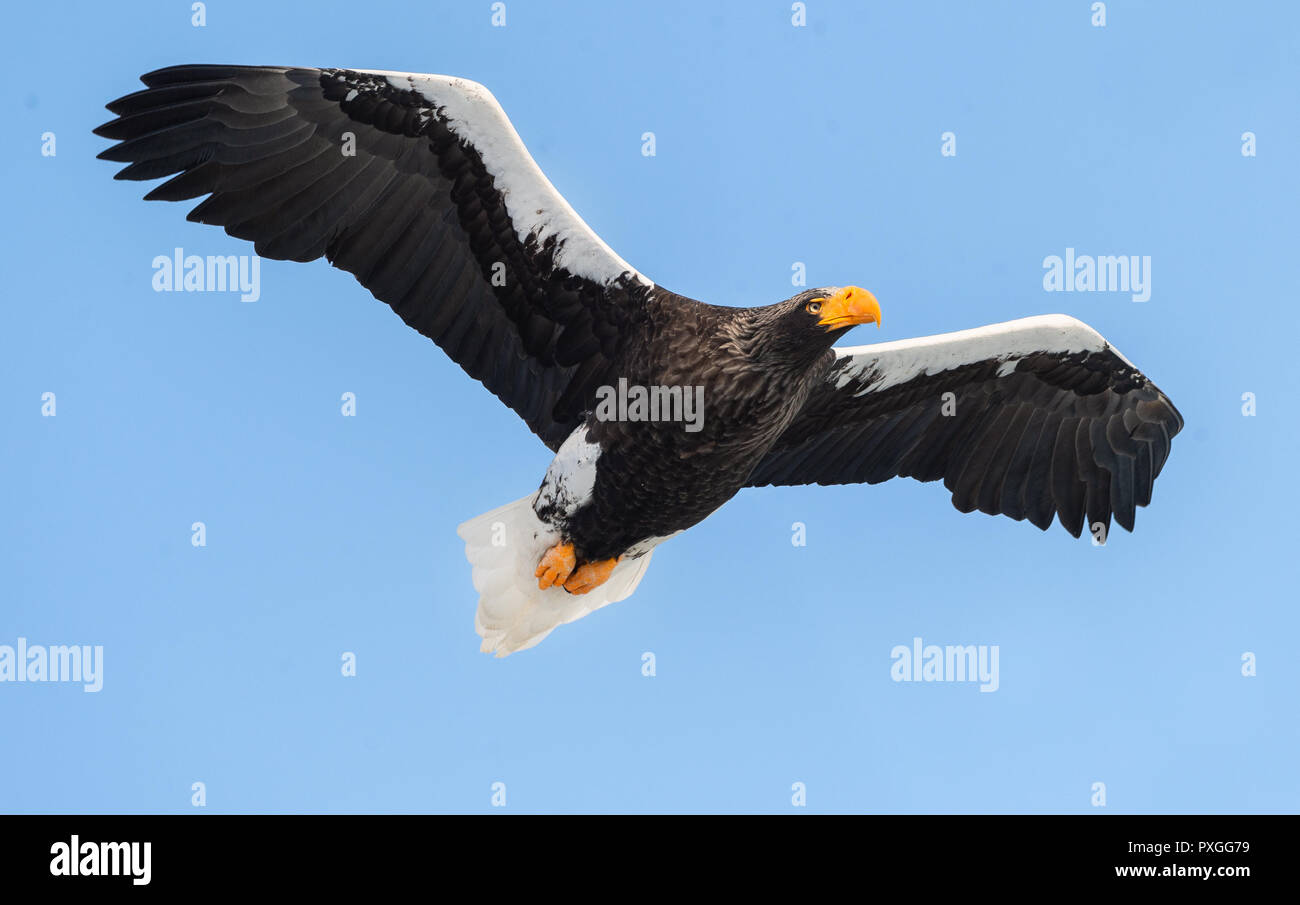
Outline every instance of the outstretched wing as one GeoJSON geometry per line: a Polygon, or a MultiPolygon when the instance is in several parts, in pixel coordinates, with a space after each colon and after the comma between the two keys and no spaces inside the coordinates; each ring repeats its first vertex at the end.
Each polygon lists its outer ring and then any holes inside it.
{"type": "Polygon", "coordinates": [[[618,256],[584,223],[540,171],[491,93],[476,83],[444,76],[364,71],[195,65],[166,68],[141,77],[147,87],[107,105],[117,117],[95,132],[120,142],[98,156],[128,164],[116,178],[142,180],[173,176],[145,198],[179,201],[207,195],[187,219],[223,226],[230,235],[253,241],[259,256],[305,262],[323,256],[356,279],[519,414],[552,449],[558,448],[621,357],[621,344],[637,340],[652,303],[671,305],[685,300],[657,288],[618,256]]]}
{"type": "Polygon", "coordinates": [[[1077,538],[1085,522],[1110,525],[1111,516],[1131,532],[1137,506],[1145,506],[1184,419],[1168,398],[1092,328],[1070,317],[1054,315],[1023,319],[977,329],[890,343],[836,349],[837,359],[825,383],[814,390],[804,408],[751,475],[749,485],[878,483],[899,475],[929,482],[942,478],[957,509],[1027,519],[1045,531],[1054,516],[1077,538]]]}

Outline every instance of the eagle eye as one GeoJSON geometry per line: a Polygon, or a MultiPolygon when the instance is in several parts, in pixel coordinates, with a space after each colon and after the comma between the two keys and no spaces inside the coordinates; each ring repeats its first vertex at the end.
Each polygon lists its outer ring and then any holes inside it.
{"type": "Polygon", "coordinates": [[[821,300],[816,300],[808,303],[805,307],[807,312],[814,315],[819,314],[821,309],[821,300]]]}

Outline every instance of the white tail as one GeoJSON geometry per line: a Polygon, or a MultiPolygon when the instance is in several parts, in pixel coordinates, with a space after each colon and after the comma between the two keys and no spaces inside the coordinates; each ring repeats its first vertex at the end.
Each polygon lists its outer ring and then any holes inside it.
{"type": "Polygon", "coordinates": [[[538,562],[547,549],[559,542],[559,533],[539,519],[532,508],[536,493],[461,523],[456,533],[465,541],[466,556],[472,566],[472,582],[480,595],[475,623],[478,634],[483,638],[481,650],[500,657],[535,646],[558,626],[576,620],[605,605],[625,599],[635,590],[648,566],[652,550],[638,556],[625,555],[604,584],[583,595],[573,595],[558,587],[540,591],[535,574],[538,562]]]}

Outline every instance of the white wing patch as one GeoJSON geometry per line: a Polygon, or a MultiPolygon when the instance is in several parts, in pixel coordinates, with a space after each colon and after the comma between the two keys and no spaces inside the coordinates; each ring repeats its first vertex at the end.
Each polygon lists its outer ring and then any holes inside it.
{"type": "Polygon", "coordinates": [[[1083,351],[1098,352],[1108,349],[1131,366],[1129,362],[1093,329],[1077,319],[1064,315],[1044,315],[991,325],[975,329],[885,343],[835,349],[838,360],[851,360],[836,376],[836,385],[839,389],[866,377],[870,381],[854,395],[880,391],[923,375],[928,376],[977,362],[993,360],[1001,362],[997,373],[1000,378],[1014,371],[1017,362],[1025,356],[1045,352],[1066,354],[1083,351]]]}
{"type": "Polygon", "coordinates": [[[494,96],[484,86],[468,80],[440,75],[427,75],[375,70],[355,70],[384,77],[396,90],[416,90],[432,107],[440,108],[449,128],[477,151],[502,194],[517,234],[522,242],[533,236],[539,244],[553,236],[557,242],[555,265],[574,274],[608,286],[624,275],[648,286],[653,284],[613,251],[580,217],[540,170],[494,96]]]}

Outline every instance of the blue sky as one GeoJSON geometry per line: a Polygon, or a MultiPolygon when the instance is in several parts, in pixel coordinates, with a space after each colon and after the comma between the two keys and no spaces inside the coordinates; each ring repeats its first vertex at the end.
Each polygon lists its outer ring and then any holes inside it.
{"type": "Polygon", "coordinates": [[[220,0],[195,29],[186,3],[26,5],[8,14],[5,136],[7,325],[0,333],[0,497],[0,643],[104,645],[104,689],[91,695],[74,684],[0,684],[0,811],[486,812],[501,781],[508,812],[1294,812],[1300,808],[1295,527],[1295,255],[1300,189],[1300,10],[1285,4],[1192,5],[1110,2],[1104,29],[1090,26],[1089,3],[808,3],[808,26],[792,27],[790,3],[507,3],[507,27],[491,28],[489,3],[266,4],[220,0]],[[718,304],[766,304],[792,295],[791,264],[805,262],[810,285],[862,284],[881,299],[885,329],[850,333],[849,343],[896,339],[1059,311],[1090,322],[1171,395],[1188,422],[1133,536],[1117,530],[1104,548],[1006,519],[956,513],[939,484],[746,490],[704,523],[661,548],[638,593],[501,662],[478,653],[469,571],[455,525],[536,488],[550,455],[516,417],[346,275],[325,266],[263,261],[261,300],[151,290],[155,255],[247,253],[221,231],[184,222],[185,206],[141,203],[147,185],[115,183],[92,130],[146,70],[186,62],[298,64],[451,73],[488,84],[550,179],[613,248],[661,285],[718,304]],[[891,681],[891,648],[919,636],[927,643],[999,645],[1001,687],[891,681]],[[1152,295],[1044,292],[1043,260],[1066,251],[1151,256],[1152,295]],[[356,393],[357,417],[340,416],[341,393],[356,393]],[[192,522],[207,524],[207,547],[190,545],[192,522]],[[340,675],[342,652],[356,652],[357,676],[340,675]],[[191,805],[191,783],[206,783],[206,808],[191,805]],[[41,156],[42,133],[56,133],[56,157],[41,156]],[[1256,133],[1257,157],[1241,155],[1244,131],[1256,133]],[[807,546],[791,545],[792,523],[807,525],[807,546]],[[643,132],[655,132],[657,156],[641,155],[643,132]],[[793,783],[805,783],[807,808],[792,806],[793,783]],[[940,154],[945,131],[956,134],[956,157],[940,154]],[[45,392],[56,393],[56,417],[40,414],[45,392]],[[1258,675],[1241,675],[1244,652],[1257,657],[1258,675]]]}

